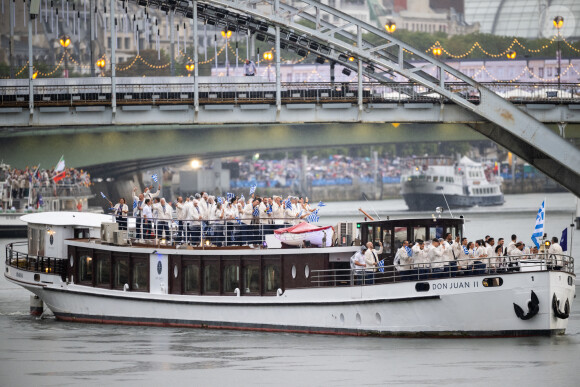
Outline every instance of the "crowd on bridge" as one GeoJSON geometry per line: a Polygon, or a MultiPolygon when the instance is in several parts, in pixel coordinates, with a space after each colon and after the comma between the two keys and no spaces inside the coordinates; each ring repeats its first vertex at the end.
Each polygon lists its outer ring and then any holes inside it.
{"type": "MultiPolygon", "coordinates": [[[[309,158],[306,168],[306,178],[312,186],[337,185],[351,185],[356,181],[369,182],[374,179],[374,163],[369,157],[351,157],[339,155],[334,155],[327,157],[315,157],[309,158]]],[[[283,160],[273,160],[239,161],[239,175],[232,179],[231,186],[235,188],[248,187],[254,183],[261,187],[291,187],[293,183],[299,179],[302,174],[302,163],[300,159],[287,159],[283,160]]],[[[400,178],[402,161],[399,157],[393,158],[378,158],[376,168],[378,174],[385,183],[398,182],[400,178]]]]}
{"type": "MultiPolygon", "coordinates": [[[[562,258],[563,250],[559,243],[557,237],[552,237],[549,247],[541,246],[541,251],[534,245],[530,247],[521,241],[517,241],[517,236],[513,234],[509,243],[505,244],[504,238],[497,238],[497,244],[495,238],[488,235],[484,238],[473,241],[458,236],[454,239],[451,233],[447,233],[443,238],[436,238],[430,241],[426,241],[419,239],[411,243],[406,240],[402,241],[402,245],[396,252],[393,263],[402,280],[417,280],[453,276],[472,273],[477,275],[481,274],[503,272],[511,270],[519,270],[519,261],[539,258],[546,253],[553,257],[553,265],[556,270],[566,265],[562,258]]],[[[375,250],[371,241],[351,258],[351,268],[357,270],[363,274],[379,270],[383,263],[375,258],[383,251],[382,243],[379,250],[375,250]]]]}
{"type": "Polygon", "coordinates": [[[131,210],[125,198],[120,198],[115,205],[109,201],[111,211],[115,216],[121,230],[127,230],[129,213],[135,218],[136,238],[147,239],[161,238],[187,244],[198,245],[204,239],[209,239],[216,245],[236,245],[262,243],[265,234],[271,233],[276,229],[298,224],[302,222],[318,222],[318,209],[326,204],[319,202],[317,206],[312,206],[307,197],[289,196],[283,198],[277,195],[266,197],[256,196],[256,185],[251,188],[248,200],[242,195],[238,197],[232,193],[228,193],[224,196],[216,196],[203,192],[186,197],[178,196],[173,203],[160,196],[161,184],[156,191],[152,192],[153,187],[146,187],[142,193],[137,193],[137,187],[133,191],[133,204],[131,210]]]}

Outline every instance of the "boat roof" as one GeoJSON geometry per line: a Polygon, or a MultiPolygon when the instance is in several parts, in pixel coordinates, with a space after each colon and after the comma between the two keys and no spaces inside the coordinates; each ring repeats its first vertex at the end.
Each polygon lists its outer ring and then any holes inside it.
{"type": "Polygon", "coordinates": [[[111,215],[99,214],[87,212],[66,212],[43,212],[23,215],[19,218],[25,222],[31,224],[36,224],[60,226],[75,226],[100,228],[102,222],[110,222],[114,221],[111,215]]]}

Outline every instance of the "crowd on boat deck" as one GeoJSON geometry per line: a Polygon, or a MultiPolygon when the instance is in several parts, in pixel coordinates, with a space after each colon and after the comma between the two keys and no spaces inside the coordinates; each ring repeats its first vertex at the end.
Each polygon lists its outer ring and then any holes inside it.
{"type": "MultiPolygon", "coordinates": [[[[536,246],[528,247],[522,241],[518,241],[515,234],[511,236],[511,241],[506,244],[503,238],[499,238],[496,243],[495,238],[490,236],[474,241],[470,241],[466,238],[453,237],[449,232],[444,238],[437,238],[430,241],[416,240],[413,244],[406,240],[396,252],[394,260],[394,266],[402,279],[421,279],[453,276],[466,273],[481,274],[513,270],[517,270],[517,261],[525,259],[545,258],[545,252],[553,258],[553,265],[555,269],[563,268],[564,263],[562,257],[563,251],[556,236],[552,238],[548,248],[539,252],[536,246]]],[[[351,258],[351,268],[363,272],[374,272],[381,266],[377,258],[382,252],[382,243],[379,250],[373,249],[373,243],[369,242],[351,258]]]]}
{"type": "Polygon", "coordinates": [[[55,168],[49,169],[41,169],[38,167],[27,167],[24,169],[3,169],[0,178],[0,197],[1,201],[0,208],[9,209],[14,204],[9,204],[15,199],[26,199],[30,198],[29,203],[32,210],[32,204],[41,205],[43,204],[38,202],[40,190],[50,190],[46,192],[43,191],[42,195],[59,196],[59,189],[65,187],[69,188],[82,187],[89,187],[91,183],[90,173],[81,169],[71,168],[62,168],[59,172],[55,168]]]}
{"type": "MultiPolygon", "coordinates": [[[[123,197],[115,205],[110,201],[111,211],[115,215],[120,230],[127,229],[127,217],[131,214],[136,220],[137,238],[142,239],[164,238],[170,240],[175,230],[177,234],[175,242],[197,244],[201,242],[201,237],[212,236],[212,242],[218,245],[256,243],[263,240],[263,235],[276,229],[305,222],[317,222],[318,208],[311,206],[307,197],[289,196],[285,198],[275,195],[271,197],[260,197],[252,193],[247,200],[242,194],[239,198],[229,192],[226,197],[217,197],[203,192],[184,198],[180,195],[173,203],[160,196],[161,185],[156,192],[152,192],[153,187],[146,187],[143,193],[137,193],[137,187],[133,191],[133,204],[131,209],[123,197]]],[[[319,206],[325,205],[320,201],[319,206]]]]}

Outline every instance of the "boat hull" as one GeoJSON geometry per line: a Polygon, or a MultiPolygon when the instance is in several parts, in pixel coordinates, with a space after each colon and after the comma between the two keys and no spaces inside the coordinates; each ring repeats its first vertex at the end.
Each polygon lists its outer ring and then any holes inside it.
{"type": "Polygon", "coordinates": [[[407,336],[471,336],[475,337],[547,335],[564,334],[568,320],[557,317],[551,305],[553,294],[564,304],[566,300],[573,301],[575,291],[573,274],[545,271],[496,275],[504,284],[496,287],[483,287],[483,279],[490,276],[439,279],[422,282],[429,284],[429,291],[416,291],[416,282],[406,282],[365,286],[349,286],[291,289],[276,297],[200,296],[140,293],[94,288],[65,283],[46,285],[29,282],[24,274],[17,282],[10,274],[6,277],[38,295],[59,320],[93,323],[209,328],[350,335],[407,336]],[[539,312],[528,320],[519,319],[514,310],[514,303],[527,310],[532,291],[538,296],[539,312]]]}
{"type": "Polygon", "coordinates": [[[503,194],[491,196],[477,196],[455,195],[447,195],[427,193],[403,193],[403,197],[407,206],[408,206],[411,211],[431,211],[438,207],[447,208],[448,205],[451,208],[460,208],[478,206],[488,206],[501,205],[505,202],[503,194]]]}

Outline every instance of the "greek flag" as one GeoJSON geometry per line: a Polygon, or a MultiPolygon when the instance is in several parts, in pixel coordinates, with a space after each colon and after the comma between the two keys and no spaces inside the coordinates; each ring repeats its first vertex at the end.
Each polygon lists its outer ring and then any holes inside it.
{"type": "Polygon", "coordinates": [[[378,262],[378,267],[379,265],[378,270],[380,272],[384,272],[384,259],[378,262]]]}
{"type": "Polygon", "coordinates": [[[292,209],[292,204],[290,199],[287,199],[286,201],[285,208],[288,209],[292,209]]]}
{"type": "Polygon", "coordinates": [[[152,180],[156,183],[158,182],[158,176],[157,174],[153,174],[152,176],[152,180]]]}
{"type": "Polygon", "coordinates": [[[545,202],[543,201],[540,208],[539,209],[536,218],[535,226],[534,231],[531,237],[531,239],[535,246],[539,248],[539,242],[538,240],[543,237],[544,232],[545,210],[545,202]]]}
{"type": "Polygon", "coordinates": [[[257,207],[254,207],[253,216],[255,217],[259,216],[259,206],[255,206],[257,207]]]}
{"type": "Polygon", "coordinates": [[[242,224],[242,223],[239,217],[237,216],[236,215],[235,220],[236,220],[238,224],[242,224]]]}
{"type": "Polygon", "coordinates": [[[102,197],[102,198],[106,199],[106,195],[102,192],[100,192],[100,193],[102,197]]]}
{"type": "Polygon", "coordinates": [[[310,223],[314,223],[318,222],[320,218],[319,217],[317,214],[318,214],[318,210],[313,211],[311,214],[306,217],[306,220],[310,223]]]}
{"type": "Polygon", "coordinates": [[[136,209],[137,207],[137,203],[138,205],[137,200],[134,200],[133,205],[133,209],[136,209]]]}
{"type": "Polygon", "coordinates": [[[466,255],[470,254],[469,253],[469,251],[467,247],[468,246],[463,246],[463,250],[466,255]]]}
{"type": "Polygon", "coordinates": [[[249,195],[252,195],[255,191],[257,187],[257,185],[252,185],[250,188],[249,195]]]}
{"type": "Polygon", "coordinates": [[[323,202],[321,200],[318,204],[318,207],[323,207],[327,205],[323,202]]]}
{"type": "Polygon", "coordinates": [[[230,201],[236,196],[232,193],[228,192],[226,195],[228,201],[230,201]]]}
{"type": "Polygon", "coordinates": [[[223,204],[223,200],[220,196],[219,198],[218,196],[217,201],[219,204],[223,204]]]}
{"type": "Polygon", "coordinates": [[[271,214],[273,210],[272,205],[269,205],[266,212],[267,214],[271,214]]]}
{"type": "Polygon", "coordinates": [[[412,256],[412,250],[409,246],[405,246],[405,249],[409,258],[410,257],[412,256]]]}

